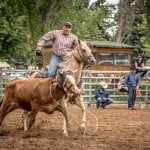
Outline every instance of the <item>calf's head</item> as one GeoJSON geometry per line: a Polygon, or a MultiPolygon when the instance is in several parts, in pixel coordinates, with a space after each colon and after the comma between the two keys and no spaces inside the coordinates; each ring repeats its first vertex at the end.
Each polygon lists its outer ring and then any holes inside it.
{"type": "Polygon", "coordinates": [[[81,93],[81,91],[78,87],[75,80],[74,75],[74,73],[73,72],[69,70],[65,71],[61,70],[58,70],[56,80],[57,78],[57,81],[60,87],[62,87],[66,93],[67,94],[77,94],[81,93]]]}

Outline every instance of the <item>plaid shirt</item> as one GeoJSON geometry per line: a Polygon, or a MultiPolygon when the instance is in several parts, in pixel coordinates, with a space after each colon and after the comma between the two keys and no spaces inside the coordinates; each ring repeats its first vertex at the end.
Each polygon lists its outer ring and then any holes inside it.
{"type": "Polygon", "coordinates": [[[57,56],[64,56],[68,53],[67,52],[72,50],[73,47],[74,49],[75,45],[76,47],[78,43],[78,39],[74,34],[70,33],[68,34],[70,35],[65,35],[63,34],[63,30],[53,30],[55,31],[51,31],[47,33],[42,37],[40,39],[38,43],[37,44],[37,49],[41,49],[48,40],[53,41],[52,53],[57,56]]]}

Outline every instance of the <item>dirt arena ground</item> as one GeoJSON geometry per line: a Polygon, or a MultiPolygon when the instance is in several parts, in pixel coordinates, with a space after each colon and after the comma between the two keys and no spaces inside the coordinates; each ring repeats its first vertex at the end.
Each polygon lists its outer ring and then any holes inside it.
{"type": "Polygon", "coordinates": [[[32,127],[31,131],[25,132],[21,129],[21,116],[22,110],[17,110],[9,114],[5,119],[2,126],[0,128],[0,150],[150,150],[150,106],[146,109],[140,109],[137,104],[136,110],[127,110],[126,105],[119,105],[113,104],[104,109],[88,108],[88,110],[97,116],[98,122],[98,128],[96,132],[93,136],[91,135],[95,132],[96,126],[96,121],[94,117],[87,111],[87,124],[86,135],[84,139],[80,133],[79,126],[81,119],[81,113],[79,109],[75,106],[71,105],[69,107],[69,117],[71,121],[72,127],[69,131],[69,137],[63,137],[62,132],[62,122],[63,120],[61,114],[57,112],[51,115],[48,115],[40,112],[37,117],[36,124],[32,127]]]}

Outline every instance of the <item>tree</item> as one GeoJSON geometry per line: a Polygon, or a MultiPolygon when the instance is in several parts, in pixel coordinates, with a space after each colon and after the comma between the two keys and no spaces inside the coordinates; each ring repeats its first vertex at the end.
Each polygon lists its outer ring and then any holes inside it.
{"type": "Polygon", "coordinates": [[[46,27],[49,22],[55,15],[58,10],[60,11],[62,7],[66,4],[67,0],[47,0],[27,0],[29,1],[24,0],[16,1],[18,0],[9,1],[11,0],[6,0],[4,1],[0,1],[0,22],[1,20],[0,29],[0,57],[1,59],[5,59],[8,63],[13,64],[16,66],[22,65],[25,66],[32,63],[34,59],[35,61],[34,54],[35,48],[37,40],[38,39],[40,34],[44,32],[46,27]]]}
{"type": "Polygon", "coordinates": [[[148,42],[150,42],[150,1],[149,0],[145,0],[145,9],[146,7],[145,12],[146,16],[145,14],[147,23],[146,25],[147,29],[147,33],[146,40],[148,42]]]}
{"type": "Polygon", "coordinates": [[[29,65],[34,64],[36,59],[34,54],[36,46],[38,40],[45,32],[56,29],[61,29],[64,22],[69,21],[73,22],[73,32],[78,35],[79,39],[102,40],[110,40],[111,38],[109,31],[107,29],[112,26],[111,18],[111,14],[113,9],[113,7],[105,5],[105,0],[99,0],[89,8],[89,0],[70,0],[72,1],[64,0],[18,0],[6,0],[4,1],[0,1],[0,22],[1,20],[0,29],[0,58],[5,60],[9,63],[14,64],[14,66],[25,66],[29,65]]]}
{"type": "Polygon", "coordinates": [[[11,2],[6,0],[7,1],[2,2],[1,0],[0,5],[0,23],[1,21],[0,28],[0,57],[8,62],[8,63],[16,65],[27,65],[28,60],[26,58],[29,56],[28,53],[30,50],[28,40],[28,30],[26,27],[26,17],[27,16],[23,15],[18,16],[18,12],[14,10],[18,9],[17,4],[16,6],[15,1],[11,2]],[[12,6],[13,4],[13,8],[12,6]]]}
{"type": "Polygon", "coordinates": [[[50,23],[50,29],[57,29],[61,28],[63,23],[66,21],[71,21],[73,24],[73,32],[81,39],[100,40],[106,40],[110,39],[110,35],[108,31],[106,30],[113,24],[110,20],[110,17],[114,8],[115,7],[104,5],[105,0],[104,2],[95,3],[91,6],[89,8],[89,0],[83,0],[85,1],[79,0],[74,0],[74,2],[63,9],[62,10],[60,13],[62,15],[57,15],[50,23]]]}
{"type": "Polygon", "coordinates": [[[117,17],[118,24],[118,28],[116,38],[118,42],[121,42],[129,44],[135,46],[133,53],[134,59],[138,56],[137,55],[141,53],[145,58],[146,59],[148,59],[148,56],[146,52],[145,51],[144,43],[145,43],[144,37],[146,36],[145,20],[145,10],[144,12],[145,5],[143,0],[132,0],[134,1],[126,0],[120,0],[119,6],[118,19],[117,17]]]}

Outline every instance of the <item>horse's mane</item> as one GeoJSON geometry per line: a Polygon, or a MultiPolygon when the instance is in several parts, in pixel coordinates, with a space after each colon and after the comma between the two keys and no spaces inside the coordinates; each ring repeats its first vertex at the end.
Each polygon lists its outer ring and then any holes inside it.
{"type": "Polygon", "coordinates": [[[64,57],[62,62],[58,64],[59,69],[60,68],[63,68],[67,66],[71,59],[72,59],[73,55],[75,49],[74,49],[70,52],[64,57]]]}

